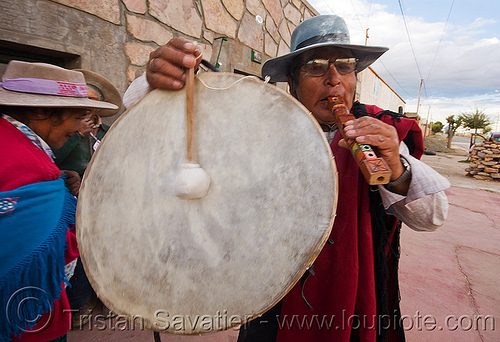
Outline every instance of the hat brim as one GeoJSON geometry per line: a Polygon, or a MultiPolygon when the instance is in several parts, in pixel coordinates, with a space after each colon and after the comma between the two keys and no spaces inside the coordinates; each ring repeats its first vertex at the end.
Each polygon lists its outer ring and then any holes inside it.
{"type": "Polygon", "coordinates": [[[101,91],[104,96],[104,101],[117,105],[117,109],[109,110],[100,110],[98,115],[102,117],[108,117],[112,116],[116,114],[121,110],[122,106],[122,99],[119,92],[115,86],[104,77],[96,73],[89,70],[83,69],[74,69],[74,71],[78,71],[83,73],[86,83],[90,84],[96,87],[101,91]]]}
{"type": "Polygon", "coordinates": [[[0,105],[22,107],[42,107],[65,108],[83,108],[110,109],[115,110],[120,109],[115,104],[99,101],[91,100],[85,97],[81,98],[67,96],[47,95],[20,92],[7,90],[0,87],[0,105]]]}
{"type": "Polygon", "coordinates": [[[292,65],[296,57],[305,52],[314,49],[324,47],[331,47],[349,50],[351,51],[354,57],[358,59],[356,71],[359,72],[365,69],[379,58],[382,54],[389,49],[385,47],[371,46],[344,44],[339,44],[327,42],[310,45],[296,50],[293,52],[277,57],[269,59],[265,62],[262,68],[262,77],[270,76],[270,82],[287,82],[292,65]]]}

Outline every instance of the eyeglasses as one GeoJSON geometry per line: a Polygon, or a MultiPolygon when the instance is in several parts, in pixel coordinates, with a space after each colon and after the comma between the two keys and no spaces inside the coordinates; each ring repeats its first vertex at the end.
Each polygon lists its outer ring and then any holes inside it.
{"type": "Polygon", "coordinates": [[[344,75],[348,74],[356,70],[357,60],[356,58],[338,58],[332,61],[325,59],[313,59],[304,64],[301,68],[305,71],[306,75],[317,77],[325,75],[329,68],[330,64],[334,64],[336,69],[339,74],[344,75]]]}

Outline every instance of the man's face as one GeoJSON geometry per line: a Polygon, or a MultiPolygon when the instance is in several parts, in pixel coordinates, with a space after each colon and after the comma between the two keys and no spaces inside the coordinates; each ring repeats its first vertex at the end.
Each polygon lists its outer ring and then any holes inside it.
{"type": "MultiPolygon", "coordinates": [[[[310,110],[318,122],[324,124],[331,124],[335,122],[327,98],[333,96],[341,96],[345,101],[346,106],[350,109],[352,107],[356,84],[356,76],[354,71],[346,74],[340,74],[334,65],[330,64],[328,69],[324,75],[320,76],[309,76],[303,67],[299,69],[299,79],[296,88],[296,95],[298,100],[309,110],[310,110]]],[[[352,57],[350,51],[341,49],[323,48],[319,48],[304,53],[299,60],[299,64],[304,64],[313,59],[324,59],[332,61],[338,58],[347,58],[352,57]]]]}
{"type": "Polygon", "coordinates": [[[64,108],[62,114],[57,123],[52,120],[46,120],[40,121],[43,125],[43,130],[40,132],[35,131],[51,148],[61,148],[72,135],[78,132],[81,128],[82,122],[87,114],[85,109],[64,108]]]}
{"type": "MultiPolygon", "coordinates": [[[[88,98],[92,100],[99,101],[100,101],[100,98],[98,93],[93,89],[89,87],[87,88],[88,94],[88,98]]],[[[96,113],[100,110],[98,109],[92,108],[87,110],[90,117],[91,116],[96,113]]]]}

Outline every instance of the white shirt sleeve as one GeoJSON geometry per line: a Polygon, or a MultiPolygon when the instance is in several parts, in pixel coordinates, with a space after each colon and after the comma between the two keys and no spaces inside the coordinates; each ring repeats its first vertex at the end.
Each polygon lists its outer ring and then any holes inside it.
{"type": "Polygon", "coordinates": [[[135,79],[130,85],[127,89],[123,97],[123,104],[126,110],[136,103],[152,90],[154,89],[149,86],[146,77],[144,73],[143,75],[135,79]]]}
{"type": "Polygon", "coordinates": [[[407,147],[403,142],[400,148],[400,152],[410,165],[412,177],[408,192],[406,196],[397,194],[390,191],[383,185],[379,185],[379,189],[384,207],[387,213],[394,215],[411,228],[417,231],[433,231],[443,224],[448,214],[448,202],[446,194],[444,192],[450,185],[448,180],[426,164],[409,155],[407,147]]]}

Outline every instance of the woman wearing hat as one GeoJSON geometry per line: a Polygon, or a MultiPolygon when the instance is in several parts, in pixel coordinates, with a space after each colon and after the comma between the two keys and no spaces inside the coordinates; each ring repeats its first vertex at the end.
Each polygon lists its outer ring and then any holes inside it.
{"type": "MultiPolygon", "coordinates": [[[[357,73],[366,68],[384,53],[388,48],[355,45],[350,43],[348,29],[343,19],[334,15],[323,15],[306,20],[297,26],[291,37],[291,53],[267,60],[262,69],[262,77],[270,76],[270,82],[288,82],[290,91],[314,116],[325,132],[334,155],[339,177],[339,195],[336,217],[330,238],[313,265],[314,272],[307,272],[302,279],[283,299],[278,305],[240,329],[239,341],[392,341],[405,340],[399,307],[399,291],[397,283],[397,267],[399,255],[399,231],[402,221],[415,230],[431,231],[442,225],[447,215],[448,205],[444,191],[450,183],[431,168],[418,160],[423,152],[422,134],[416,122],[375,106],[364,105],[354,101],[357,73]],[[345,123],[347,136],[359,143],[372,145],[392,170],[391,182],[387,185],[369,186],[364,179],[342,136],[335,126],[335,121],[328,101],[328,97],[341,97],[356,119],[345,123]]],[[[140,79],[127,90],[124,99],[152,88],[181,89],[184,84],[184,68],[195,68],[200,53],[194,44],[178,37],[151,53],[147,71],[147,83],[140,79]]]]}
{"type": "MultiPolygon", "coordinates": [[[[88,95],[89,99],[108,102],[116,105],[118,109],[89,109],[79,134],[75,134],[69,138],[67,142],[59,149],[53,149],[55,157],[55,164],[62,170],[67,170],[76,171],[82,179],[86,168],[92,157],[95,150],[109,128],[110,127],[102,123],[101,117],[110,117],[116,114],[120,111],[122,104],[121,96],[115,86],[104,77],[92,71],[83,69],[73,70],[83,73],[87,87],[88,95]]],[[[72,327],[76,328],[85,324],[89,317],[89,314],[96,305],[96,296],[85,274],[80,258],[78,258],[74,274],[70,281],[71,287],[67,289],[67,293],[70,305],[73,311],[72,327]]]]}
{"type": "Polygon", "coordinates": [[[78,254],[73,227],[75,216],[76,199],[65,186],[65,178],[54,163],[51,148],[61,148],[71,136],[78,133],[89,108],[117,109],[114,104],[90,100],[87,95],[87,87],[82,73],[47,64],[12,61],[7,66],[0,88],[0,209],[0,227],[3,237],[0,248],[0,321],[0,341],[45,341],[56,340],[63,341],[70,326],[70,309],[64,287],[71,273],[71,269],[78,254]]]}

